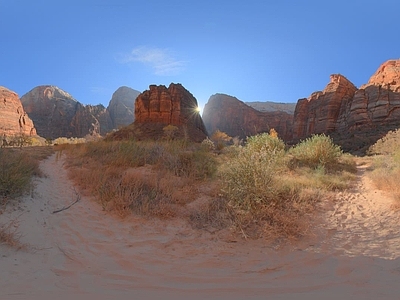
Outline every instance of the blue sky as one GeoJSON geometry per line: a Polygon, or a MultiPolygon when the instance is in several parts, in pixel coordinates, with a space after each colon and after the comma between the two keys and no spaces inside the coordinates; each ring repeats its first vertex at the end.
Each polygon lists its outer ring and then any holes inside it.
{"type": "Polygon", "coordinates": [[[310,0],[258,0],[236,1],[203,0],[199,1],[179,0],[73,0],[0,0],[0,85],[15,91],[21,96],[36,86],[47,84],[56,85],[84,104],[108,104],[113,92],[119,87],[124,85],[140,91],[146,90],[150,84],[180,83],[196,97],[200,106],[204,106],[210,96],[216,93],[225,93],[246,101],[262,101],[295,102],[300,98],[307,97],[314,91],[323,89],[328,82],[330,74],[341,73],[357,86],[366,83],[382,62],[387,60],[400,58],[399,20],[400,0],[338,0],[334,1],[310,0]]]}

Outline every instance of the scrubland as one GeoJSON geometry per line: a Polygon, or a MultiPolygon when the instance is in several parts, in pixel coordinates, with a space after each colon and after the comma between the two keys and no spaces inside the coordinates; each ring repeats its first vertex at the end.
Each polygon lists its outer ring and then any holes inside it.
{"type": "MultiPolygon", "coordinates": [[[[43,176],[43,175],[39,168],[39,162],[46,158],[54,152],[53,147],[25,147],[21,148],[0,148],[0,214],[2,213],[3,209],[6,205],[16,201],[21,196],[34,190],[34,187],[31,180],[33,176],[43,176]]],[[[17,231],[17,220],[14,220],[6,224],[0,224],[0,244],[5,244],[19,248],[23,246],[19,241],[19,235],[17,231]]]]}
{"type": "MultiPolygon", "coordinates": [[[[0,200],[3,208],[13,200],[33,190],[31,176],[43,176],[38,166],[40,161],[56,151],[58,157],[66,153],[66,164],[70,177],[83,194],[92,196],[104,210],[122,217],[133,214],[149,218],[185,218],[194,228],[210,230],[231,230],[246,238],[298,238],[309,233],[318,202],[334,197],[335,193],[348,189],[354,183],[357,158],[344,152],[326,135],[315,135],[289,148],[274,132],[260,134],[249,138],[245,141],[233,140],[220,132],[199,145],[185,140],[137,141],[106,141],[102,140],[76,144],[66,144],[50,147],[0,148],[0,200]]],[[[395,130],[371,147],[367,154],[372,160],[369,175],[378,189],[384,190],[396,199],[400,200],[400,190],[396,180],[400,173],[400,151],[398,146],[399,132],[395,130]]],[[[0,228],[0,242],[16,246],[18,242],[14,224],[3,224],[0,228]]]]}
{"type": "Polygon", "coordinates": [[[155,217],[165,219],[178,217],[187,219],[194,228],[212,230],[231,229],[246,238],[296,238],[307,234],[313,219],[313,213],[318,202],[329,197],[336,191],[348,188],[352,183],[356,169],[353,157],[344,153],[326,135],[316,135],[289,149],[276,134],[264,133],[247,139],[242,146],[237,140],[234,144],[224,135],[220,140],[207,139],[200,144],[196,144],[183,140],[147,141],[100,141],[75,145],[59,145],[59,154],[66,154],[69,173],[72,180],[85,193],[93,196],[104,209],[123,217],[131,213],[149,217],[155,217]]]}

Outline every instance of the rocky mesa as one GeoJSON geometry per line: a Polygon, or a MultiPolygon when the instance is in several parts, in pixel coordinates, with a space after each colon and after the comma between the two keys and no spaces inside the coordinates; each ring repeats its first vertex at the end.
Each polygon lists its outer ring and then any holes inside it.
{"type": "Polygon", "coordinates": [[[18,135],[23,134],[28,136],[32,136],[36,135],[36,130],[32,121],[26,113],[18,96],[16,93],[4,87],[0,87],[0,127],[0,131],[1,137],[5,137],[18,135]]]}
{"type": "Polygon", "coordinates": [[[138,139],[157,139],[165,137],[166,133],[164,129],[168,124],[175,127],[170,127],[173,132],[169,132],[170,135],[177,138],[187,138],[200,143],[208,135],[202,119],[197,109],[198,105],[196,98],[180,84],[171,83],[168,88],[163,85],[150,85],[149,89],[137,96],[135,103],[135,120],[133,124],[116,132],[109,137],[112,139],[122,139],[134,137],[138,139]]]}

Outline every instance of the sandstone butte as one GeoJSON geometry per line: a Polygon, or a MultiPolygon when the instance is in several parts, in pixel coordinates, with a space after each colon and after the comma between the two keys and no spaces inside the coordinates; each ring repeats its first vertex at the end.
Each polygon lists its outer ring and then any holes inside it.
{"type": "Polygon", "coordinates": [[[130,137],[134,137],[138,139],[157,139],[165,136],[164,128],[169,125],[175,126],[178,130],[173,134],[177,137],[186,137],[196,142],[200,142],[207,137],[207,132],[202,119],[197,110],[198,104],[196,98],[180,84],[171,83],[168,88],[163,85],[150,85],[149,89],[138,95],[135,101],[135,120],[132,125],[117,132],[110,136],[111,139],[122,139],[130,137]]]}
{"type": "Polygon", "coordinates": [[[13,136],[23,134],[29,136],[36,136],[36,130],[32,121],[29,117],[24,110],[18,95],[14,92],[4,87],[0,87],[0,112],[1,116],[0,121],[0,133],[1,137],[7,136],[13,136]]]}

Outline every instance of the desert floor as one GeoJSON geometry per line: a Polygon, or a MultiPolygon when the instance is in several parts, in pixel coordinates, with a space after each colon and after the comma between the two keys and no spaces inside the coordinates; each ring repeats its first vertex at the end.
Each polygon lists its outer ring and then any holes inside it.
{"type": "Polygon", "coordinates": [[[193,229],[182,220],[150,220],[132,216],[122,220],[105,212],[91,199],[85,197],[69,208],[57,213],[53,212],[69,205],[78,198],[63,166],[63,160],[54,155],[41,163],[41,167],[47,177],[35,179],[36,187],[32,193],[6,209],[0,216],[0,225],[14,220],[22,242],[28,245],[26,249],[18,250],[5,246],[0,246],[0,299],[275,299],[400,299],[400,212],[391,208],[393,202],[382,192],[374,189],[369,179],[365,176],[367,164],[360,162],[357,182],[352,190],[338,194],[337,201],[322,201],[319,221],[315,223],[314,234],[308,238],[278,248],[262,240],[245,240],[236,235],[218,232],[212,233],[193,229]]]}

